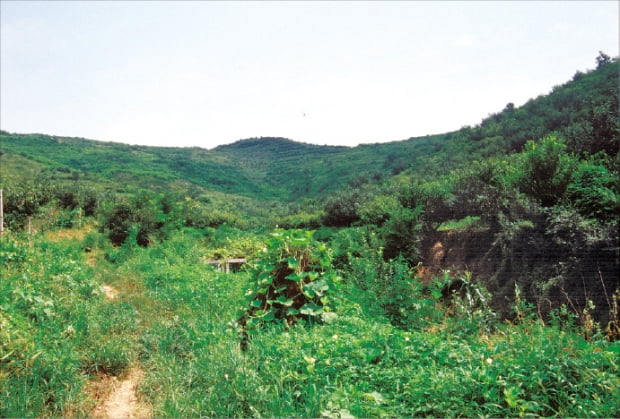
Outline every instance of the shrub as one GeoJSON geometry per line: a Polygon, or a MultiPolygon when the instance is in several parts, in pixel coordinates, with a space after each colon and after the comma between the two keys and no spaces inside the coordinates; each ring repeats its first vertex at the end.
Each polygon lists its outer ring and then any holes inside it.
{"type": "Polygon", "coordinates": [[[550,207],[561,201],[569,184],[571,175],[575,165],[575,158],[567,153],[564,141],[555,137],[545,137],[538,142],[528,141],[523,151],[521,167],[518,176],[517,185],[520,191],[535,199],[544,207],[550,207]]]}
{"type": "Polygon", "coordinates": [[[578,165],[577,169],[572,175],[571,182],[568,186],[567,194],[571,202],[580,213],[586,217],[595,218],[606,220],[612,220],[617,219],[620,214],[620,197],[618,193],[618,189],[619,183],[617,178],[610,173],[605,166],[589,161],[583,161],[578,165]]]}
{"type": "Polygon", "coordinates": [[[350,226],[361,219],[359,214],[362,198],[361,194],[358,190],[352,189],[346,189],[329,198],[325,206],[325,213],[322,220],[324,225],[337,227],[350,226]]]}
{"type": "Polygon", "coordinates": [[[332,239],[332,245],[336,250],[336,264],[343,278],[347,280],[349,298],[358,302],[360,307],[370,316],[383,317],[396,326],[406,329],[423,328],[442,317],[442,312],[436,304],[441,296],[441,284],[424,285],[415,275],[415,270],[403,256],[386,261],[377,236],[373,231],[357,229],[341,231],[332,239]]]}
{"type": "Polygon", "coordinates": [[[331,265],[331,255],[325,244],[313,240],[314,231],[290,230],[279,230],[274,233],[268,243],[262,258],[251,271],[255,284],[255,288],[247,292],[249,307],[239,321],[243,329],[259,322],[285,322],[290,325],[300,319],[318,322],[329,316],[328,298],[327,293],[337,280],[331,265]]]}
{"type": "Polygon", "coordinates": [[[389,219],[391,215],[401,207],[401,205],[397,197],[390,195],[377,195],[364,204],[359,211],[361,220],[363,224],[372,224],[380,227],[389,219]]]}
{"type": "Polygon", "coordinates": [[[40,211],[42,207],[51,202],[53,193],[53,188],[50,184],[30,183],[23,182],[23,183],[10,186],[4,189],[3,196],[5,223],[9,230],[18,230],[24,228],[28,217],[34,216],[40,211]]]}
{"type": "Polygon", "coordinates": [[[131,237],[135,243],[143,247],[148,246],[155,237],[163,237],[166,235],[164,227],[168,219],[162,208],[161,196],[159,200],[144,193],[143,195],[135,197],[130,200],[124,200],[111,205],[104,209],[101,214],[100,227],[100,231],[107,233],[110,240],[115,246],[119,246],[125,243],[131,237]],[[135,234],[131,234],[132,230],[135,230],[135,234]]]}
{"type": "Polygon", "coordinates": [[[416,264],[419,260],[420,256],[420,244],[422,236],[422,230],[423,224],[422,220],[423,208],[420,206],[412,209],[402,207],[394,209],[390,215],[389,219],[385,222],[380,232],[385,244],[383,251],[384,258],[387,260],[402,256],[412,265],[416,264]]]}

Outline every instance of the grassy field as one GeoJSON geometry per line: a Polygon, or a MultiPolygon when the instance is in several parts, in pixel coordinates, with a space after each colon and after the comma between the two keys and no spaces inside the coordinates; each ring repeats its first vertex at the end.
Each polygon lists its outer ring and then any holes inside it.
{"type": "MultiPolygon", "coordinates": [[[[438,288],[423,288],[407,268],[387,268],[378,261],[349,259],[349,268],[331,266],[340,278],[329,291],[329,313],[323,321],[287,323],[265,321],[249,331],[247,350],[241,350],[238,319],[248,308],[247,290],[256,290],[257,267],[245,272],[224,274],[203,263],[209,242],[190,231],[178,232],[167,241],[147,248],[131,247],[111,248],[90,229],[63,231],[34,236],[7,234],[1,240],[0,262],[3,270],[0,310],[1,332],[0,417],[88,416],[99,402],[87,388],[105,376],[121,376],[131,368],[139,368],[143,374],[137,393],[140,400],[151,407],[153,417],[383,417],[387,416],[464,417],[492,416],[617,417],[620,379],[618,364],[619,342],[607,342],[602,334],[575,326],[568,315],[559,311],[552,322],[543,323],[525,303],[516,306],[518,322],[499,322],[488,308],[463,299],[443,300],[438,288]],[[115,298],[106,298],[103,285],[115,288],[115,298]],[[394,305],[408,310],[407,317],[399,317],[394,305]],[[86,253],[85,248],[95,242],[102,244],[86,253]]],[[[269,248],[264,258],[281,257],[280,250],[269,248]]],[[[321,246],[312,239],[307,246],[321,246]]]]}

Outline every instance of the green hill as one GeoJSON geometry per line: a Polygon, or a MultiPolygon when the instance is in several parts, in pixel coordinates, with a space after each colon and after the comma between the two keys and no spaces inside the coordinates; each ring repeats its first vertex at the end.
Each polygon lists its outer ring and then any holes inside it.
{"type": "Polygon", "coordinates": [[[587,73],[577,72],[572,80],[517,108],[510,103],[503,110],[484,119],[480,124],[444,134],[414,138],[396,142],[348,147],[321,146],[301,143],[281,138],[253,138],[218,147],[214,149],[134,146],[76,138],[68,138],[37,134],[13,134],[3,131],[0,136],[3,183],[11,178],[14,167],[7,162],[15,154],[53,171],[69,171],[89,178],[143,188],[162,189],[179,180],[210,190],[265,200],[290,200],[319,197],[338,190],[348,183],[357,184],[387,178],[406,170],[417,177],[430,177],[478,159],[520,151],[527,140],[541,138],[553,132],[563,136],[576,152],[590,152],[596,149],[617,150],[617,104],[618,64],[615,60],[587,73]]]}
{"type": "Polygon", "coordinates": [[[124,377],[144,376],[136,395],[153,407],[153,417],[457,417],[617,417],[620,384],[617,357],[620,350],[620,254],[618,222],[620,218],[620,122],[618,118],[618,61],[600,54],[596,70],[576,73],[572,80],[517,108],[511,104],[477,124],[449,133],[357,147],[316,146],[281,138],[251,138],[212,149],[133,146],[49,135],[0,133],[0,176],[7,233],[0,234],[0,417],[95,417],[99,386],[124,377]],[[211,260],[247,258],[241,272],[217,272],[211,260]]]}
{"type": "Polygon", "coordinates": [[[379,179],[399,172],[416,159],[432,152],[434,143],[443,136],[427,137],[386,144],[366,145],[351,148],[304,144],[281,138],[260,138],[243,140],[213,149],[134,146],[109,142],[102,142],[78,138],[59,137],[40,134],[14,134],[2,132],[0,138],[3,184],[21,170],[10,161],[17,155],[21,161],[28,161],[49,172],[68,173],[94,180],[141,188],[160,189],[168,187],[171,182],[182,180],[209,190],[246,196],[264,200],[292,200],[303,197],[316,197],[337,190],[347,183],[364,177],[379,179]]]}

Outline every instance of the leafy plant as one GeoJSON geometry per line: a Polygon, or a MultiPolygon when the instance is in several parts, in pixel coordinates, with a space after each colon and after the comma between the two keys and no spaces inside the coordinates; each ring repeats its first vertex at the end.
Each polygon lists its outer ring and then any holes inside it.
{"type": "Polygon", "coordinates": [[[167,205],[163,195],[154,197],[144,191],[143,193],[129,200],[122,200],[103,209],[100,222],[100,231],[106,233],[113,244],[119,246],[131,238],[129,245],[137,244],[143,247],[148,246],[156,236],[165,236],[166,232],[164,227],[169,220],[168,215],[170,211],[166,211],[167,205]]]}
{"type": "Polygon", "coordinates": [[[604,165],[589,161],[584,161],[579,163],[576,170],[572,175],[571,181],[567,189],[567,193],[572,203],[582,215],[592,218],[596,218],[604,220],[612,220],[617,219],[620,214],[620,196],[618,191],[620,184],[617,177],[612,175],[604,165]]]}
{"type": "Polygon", "coordinates": [[[567,153],[565,142],[557,137],[545,137],[538,142],[530,141],[525,146],[520,176],[517,182],[519,189],[524,193],[536,199],[545,207],[550,207],[557,203],[563,198],[570,181],[571,174],[575,165],[575,158],[567,153]]]}
{"type": "Polygon", "coordinates": [[[261,259],[250,272],[255,282],[254,288],[246,293],[250,306],[238,322],[244,329],[259,322],[273,322],[284,321],[289,325],[301,319],[313,322],[319,322],[330,317],[328,293],[338,280],[331,266],[331,255],[326,245],[313,239],[314,231],[290,230],[279,230],[271,235],[261,259]]]}

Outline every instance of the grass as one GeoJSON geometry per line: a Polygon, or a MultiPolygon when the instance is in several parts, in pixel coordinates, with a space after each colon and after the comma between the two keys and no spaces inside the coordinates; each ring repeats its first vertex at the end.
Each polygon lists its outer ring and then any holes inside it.
{"type": "Polygon", "coordinates": [[[447,221],[443,223],[438,227],[438,231],[474,231],[486,229],[484,224],[479,216],[468,216],[459,220],[453,220],[447,221]]]}
{"type": "Polygon", "coordinates": [[[72,228],[52,230],[48,230],[43,233],[45,240],[52,242],[60,243],[72,240],[80,242],[84,240],[86,236],[94,231],[94,226],[91,224],[87,224],[79,228],[72,228]]]}
{"type": "Polygon", "coordinates": [[[0,417],[61,416],[70,410],[82,415],[81,404],[84,400],[82,389],[90,374],[101,372],[117,373],[125,368],[132,357],[132,345],[128,335],[132,332],[133,309],[121,303],[108,303],[103,300],[100,278],[86,262],[79,241],[72,240],[59,242],[54,237],[51,241],[44,235],[32,237],[24,235],[6,234],[1,238],[0,262],[3,279],[0,284],[0,357],[2,369],[0,388],[0,417]]]}
{"type": "MultiPolygon", "coordinates": [[[[347,278],[332,300],[336,315],[328,324],[266,325],[251,331],[247,351],[240,350],[240,334],[235,322],[247,307],[244,295],[252,283],[249,273],[223,274],[200,262],[207,249],[190,234],[179,232],[163,243],[144,248],[129,249],[121,262],[114,264],[98,258],[94,266],[88,266],[80,240],[52,240],[44,235],[31,238],[6,234],[1,240],[0,262],[3,270],[0,306],[0,417],[81,416],[89,414],[85,382],[102,372],[119,374],[138,361],[145,373],[138,395],[152,404],[154,417],[412,417],[552,416],[557,417],[618,417],[617,395],[620,390],[619,345],[597,338],[587,342],[573,325],[543,325],[533,314],[518,324],[497,321],[488,329],[466,317],[467,310],[449,309],[455,317],[432,317],[432,321],[404,323],[396,326],[378,310],[368,310],[363,306],[374,298],[357,286],[361,279],[347,278]],[[99,286],[105,282],[119,289],[119,299],[105,302],[99,286]]],[[[416,288],[408,295],[411,310],[434,303],[437,311],[447,309],[416,288]]]]}
{"type": "Polygon", "coordinates": [[[133,262],[150,267],[145,278],[149,295],[167,303],[168,309],[142,338],[144,364],[148,374],[141,393],[154,403],[154,416],[177,417],[215,416],[220,417],[331,417],[428,416],[432,417],[523,416],[617,417],[618,408],[612,395],[620,389],[619,371],[615,359],[620,348],[617,343],[588,342],[574,331],[543,325],[534,318],[523,324],[497,323],[491,333],[475,324],[468,326],[459,318],[444,318],[423,329],[405,329],[392,326],[386,318],[364,313],[356,299],[368,301],[361,291],[353,287],[339,300],[336,319],[328,324],[309,326],[299,325],[288,328],[275,324],[253,332],[246,352],[239,350],[239,335],[233,324],[246,304],[240,296],[249,284],[247,273],[223,275],[195,263],[196,255],[181,246],[175,250],[168,247],[163,254],[158,249],[147,250],[133,262]]]}

